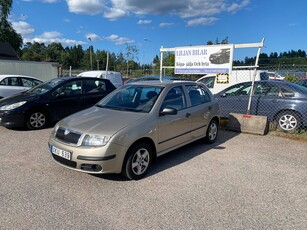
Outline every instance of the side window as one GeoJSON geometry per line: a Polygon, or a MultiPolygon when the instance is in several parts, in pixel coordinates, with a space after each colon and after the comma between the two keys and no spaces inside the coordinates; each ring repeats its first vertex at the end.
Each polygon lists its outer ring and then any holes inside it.
{"type": "Polygon", "coordinates": [[[100,80],[90,79],[91,80],[86,80],[85,83],[85,93],[87,94],[98,93],[102,93],[107,91],[107,87],[105,82],[100,80]]]}
{"type": "Polygon", "coordinates": [[[19,82],[17,77],[11,77],[13,78],[9,78],[9,81],[10,85],[15,86],[21,86],[19,82]]]}
{"type": "Polygon", "coordinates": [[[281,93],[279,87],[275,86],[271,86],[271,88],[270,86],[266,93],[266,95],[271,96],[281,96],[281,93]]]}
{"type": "Polygon", "coordinates": [[[59,87],[54,91],[52,95],[55,96],[67,96],[78,95],[82,94],[82,82],[83,81],[80,80],[76,81],[68,82],[59,87]]]}
{"type": "Polygon", "coordinates": [[[22,78],[20,78],[22,85],[26,87],[33,87],[39,84],[40,84],[40,82],[34,79],[22,78]]]}
{"type": "Polygon", "coordinates": [[[269,85],[265,84],[258,84],[256,85],[255,86],[254,95],[259,95],[263,96],[266,95],[270,88],[269,85]]]}
{"type": "Polygon", "coordinates": [[[8,85],[8,78],[4,78],[0,83],[0,85],[8,85]]]}
{"type": "Polygon", "coordinates": [[[216,77],[215,76],[212,76],[210,77],[205,78],[201,81],[209,88],[214,88],[215,80],[216,77]]]}
{"type": "Polygon", "coordinates": [[[17,77],[10,77],[3,79],[0,84],[0,85],[15,86],[19,86],[19,85],[17,77]]]}
{"type": "Polygon", "coordinates": [[[294,97],[295,95],[295,93],[287,89],[281,88],[281,92],[282,96],[287,97],[294,97]]]}
{"type": "Polygon", "coordinates": [[[164,99],[161,110],[165,108],[165,107],[169,107],[174,108],[178,110],[182,110],[182,109],[186,108],[186,104],[184,95],[182,87],[178,86],[173,88],[168,92],[168,93],[164,99]]]}
{"type": "Polygon", "coordinates": [[[251,84],[249,81],[248,83],[244,83],[236,85],[230,88],[226,91],[225,90],[225,95],[228,96],[244,96],[249,95],[251,88],[251,84]]]}
{"type": "Polygon", "coordinates": [[[198,105],[204,103],[209,102],[211,101],[211,97],[207,90],[204,88],[200,86],[194,85],[188,85],[187,88],[191,103],[192,106],[198,105]]]}

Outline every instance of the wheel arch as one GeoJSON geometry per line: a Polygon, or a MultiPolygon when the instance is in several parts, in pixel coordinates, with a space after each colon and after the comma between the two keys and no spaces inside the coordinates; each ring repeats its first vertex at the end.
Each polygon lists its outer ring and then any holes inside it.
{"type": "Polygon", "coordinates": [[[155,144],[154,144],[153,140],[147,137],[142,137],[144,138],[141,138],[137,140],[133,143],[130,146],[127,150],[126,154],[125,155],[124,161],[123,161],[124,163],[127,159],[128,155],[127,153],[136,145],[140,143],[145,143],[149,145],[153,152],[152,151],[153,156],[152,156],[154,161],[157,157],[155,144]]]}
{"type": "Polygon", "coordinates": [[[281,116],[279,115],[285,112],[289,112],[293,113],[297,115],[298,115],[301,119],[302,115],[299,111],[292,109],[282,109],[280,110],[274,114],[272,121],[277,121],[279,116],[281,116]]]}
{"type": "Polygon", "coordinates": [[[220,118],[217,116],[213,116],[215,117],[211,117],[213,118],[209,121],[212,122],[210,121],[215,120],[216,121],[218,126],[220,125],[220,118]]]}
{"type": "Polygon", "coordinates": [[[44,112],[46,116],[47,120],[47,122],[51,122],[51,117],[50,112],[46,107],[42,106],[35,106],[30,108],[26,111],[25,116],[25,124],[26,126],[29,115],[33,112],[38,111],[44,112]]]}
{"type": "Polygon", "coordinates": [[[123,161],[122,163],[121,172],[124,176],[130,179],[138,180],[144,176],[144,173],[146,173],[147,169],[146,170],[143,174],[143,176],[142,175],[136,176],[134,175],[133,177],[133,173],[128,171],[126,167],[128,161],[131,156],[130,151],[132,151],[133,148],[140,144],[144,144],[148,145],[151,150],[152,150],[151,153],[152,160],[149,161],[153,162],[156,158],[156,149],[154,143],[151,138],[145,137],[137,140],[128,148],[123,161]]]}
{"type": "Polygon", "coordinates": [[[283,109],[281,110],[275,114],[271,122],[277,125],[277,128],[281,128],[284,132],[297,131],[301,129],[304,125],[303,115],[298,111],[293,109],[283,109]],[[284,129],[283,127],[279,127],[279,118],[283,115],[281,114],[286,114],[294,116],[297,121],[297,123],[295,127],[291,129],[284,129]]]}

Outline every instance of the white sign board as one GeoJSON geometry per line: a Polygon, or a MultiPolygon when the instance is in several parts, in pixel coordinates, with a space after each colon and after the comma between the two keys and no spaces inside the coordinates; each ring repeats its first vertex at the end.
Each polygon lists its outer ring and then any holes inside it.
{"type": "Polygon", "coordinates": [[[233,45],[214,45],[210,46],[197,46],[183,47],[175,48],[175,74],[218,74],[216,73],[225,74],[229,74],[232,68],[233,54],[233,45]]]}

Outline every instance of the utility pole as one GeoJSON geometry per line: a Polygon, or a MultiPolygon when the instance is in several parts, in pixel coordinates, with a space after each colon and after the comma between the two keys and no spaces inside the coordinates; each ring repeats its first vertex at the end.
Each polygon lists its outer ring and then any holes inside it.
{"type": "MultiPolygon", "coordinates": [[[[90,45],[89,49],[90,49],[90,66],[92,71],[92,45],[90,45]]],[[[91,42],[92,41],[91,38],[89,36],[88,39],[91,42]]],[[[92,44],[90,43],[90,44],[92,44]]]]}

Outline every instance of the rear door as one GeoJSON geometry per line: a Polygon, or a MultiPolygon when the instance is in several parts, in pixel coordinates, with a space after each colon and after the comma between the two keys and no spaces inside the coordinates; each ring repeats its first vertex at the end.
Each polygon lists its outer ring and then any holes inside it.
{"type": "Polygon", "coordinates": [[[83,80],[83,95],[80,101],[81,106],[84,107],[81,109],[84,109],[94,105],[104,97],[111,92],[116,89],[114,85],[108,80],[96,78],[92,78],[94,79],[87,79],[83,80]]]}
{"type": "Polygon", "coordinates": [[[206,134],[207,127],[211,119],[211,112],[214,108],[213,107],[213,102],[211,101],[211,97],[207,91],[208,89],[205,88],[200,85],[196,85],[192,84],[194,85],[187,85],[186,87],[189,97],[188,97],[190,101],[189,108],[189,114],[191,122],[191,131],[190,133],[191,139],[197,138],[206,134]]]}
{"type": "Polygon", "coordinates": [[[267,81],[261,82],[262,81],[255,83],[255,95],[259,95],[259,100],[257,104],[256,110],[256,114],[258,115],[262,115],[267,116],[270,121],[272,121],[274,116],[280,111],[288,109],[291,110],[295,108],[295,93],[289,89],[283,87],[275,83],[265,82],[267,81]]]}

